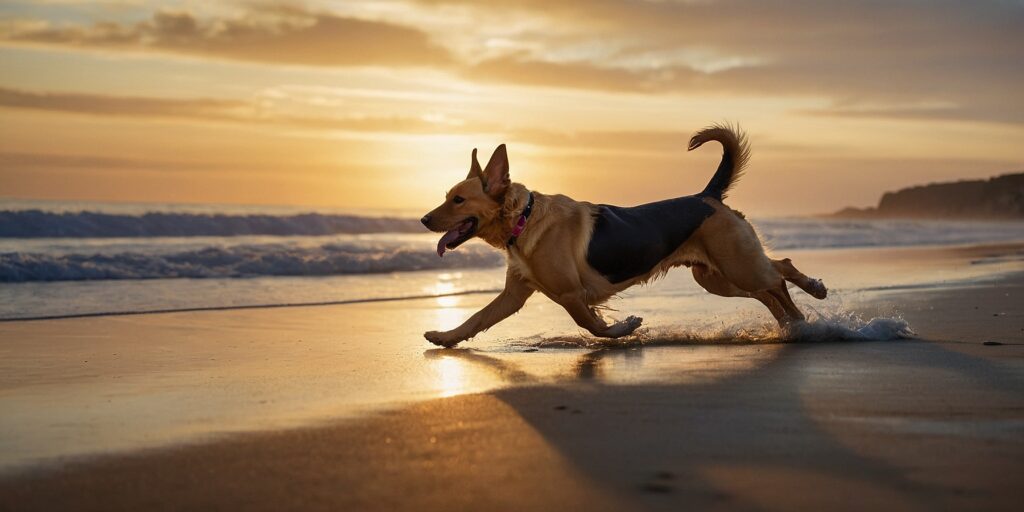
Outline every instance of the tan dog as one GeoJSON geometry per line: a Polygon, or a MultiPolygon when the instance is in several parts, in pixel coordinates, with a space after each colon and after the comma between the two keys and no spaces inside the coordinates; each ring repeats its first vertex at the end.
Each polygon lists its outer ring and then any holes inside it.
{"type": "Polygon", "coordinates": [[[576,323],[597,337],[617,338],[632,333],[642,322],[634,315],[609,325],[595,308],[619,292],[662,275],[672,268],[683,265],[691,267],[695,280],[709,292],[721,296],[754,298],[766,305],[781,326],[804,318],[789,296],[786,280],[821,300],[828,294],[824,284],[799,272],[788,259],[776,260],[768,258],[756,233],[743,215],[722,203],[727,191],[737,180],[749,158],[749,149],[743,134],[726,126],[712,126],[697,133],[689,142],[690,151],[713,139],[724,146],[723,160],[706,188],[699,194],[627,208],[576,201],[563,195],[548,195],[530,191],[523,185],[511,182],[505,145],[497,147],[485,168],[481,168],[473,149],[470,174],[447,193],[445,202],[422,218],[423,224],[432,231],[445,232],[438,244],[438,256],[475,236],[508,253],[505,289],[489,304],[452,331],[424,333],[428,341],[447,348],[476,335],[518,311],[536,290],[565,308],[576,323]]]}

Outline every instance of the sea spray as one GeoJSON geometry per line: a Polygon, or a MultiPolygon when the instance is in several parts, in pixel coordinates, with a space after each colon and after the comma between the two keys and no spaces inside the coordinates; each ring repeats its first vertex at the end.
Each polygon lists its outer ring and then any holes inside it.
{"type": "Polygon", "coordinates": [[[782,327],[760,315],[741,315],[708,323],[700,326],[658,326],[642,328],[632,335],[616,339],[606,339],[587,336],[537,336],[523,340],[519,344],[541,348],[607,348],[649,346],[712,344],[852,341],[888,341],[917,338],[908,322],[899,316],[864,319],[860,314],[849,311],[838,305],[820,310],[809,309],[806,320],[782,327]]]}

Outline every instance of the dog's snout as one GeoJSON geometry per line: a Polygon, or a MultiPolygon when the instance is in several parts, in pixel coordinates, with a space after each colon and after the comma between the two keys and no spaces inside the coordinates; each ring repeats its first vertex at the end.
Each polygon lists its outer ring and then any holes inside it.
{"type": "Polygon", "coordinates": [[[420,219],[422,224],[426,226],[428,226],[431,219],[431,217],[429,214],[425,215],[420,219]]]}

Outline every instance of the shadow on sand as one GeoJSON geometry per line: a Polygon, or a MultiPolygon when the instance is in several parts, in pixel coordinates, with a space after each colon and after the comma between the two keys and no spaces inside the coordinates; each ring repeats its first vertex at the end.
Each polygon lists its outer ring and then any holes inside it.
{"type": "Polygon", "coordinates": [[[1013,354],[997,361],[923,341],[774,344],[770,346],[665,346],[616,350],[580,350],[563,377],[540,379],[506,358],[467,349],[426,350],[425,358],[448,357],[493,373],[512,385],[493,392],[428,401],[393,411],[331,425],[235,436],[206,443],[98,458],[0,479],[0,509],[27,510],[637,510],[740,509],[762,510],[1013,509],[1021,502],[1020,476],[1024,459],[1024,374],[1021,347],[998,347],[1013,354]],[[767,350],[752,363],[742,363],[755,349],[767,350]],[[654,380],[630,379],[653,370],[654,380]]]}
{"type": "MultiPolygon", "coordinates": [[[[1012,459],[1024,455],[1022,407],[1024,403],[1024,373],[1020,368],[954,351],[926,341],[775,344],[771,358],[742,371],[708,372],[708,378],[668,379],[668,383],[617,384],[608,368],[644,358],[665,362],[683,349],[720,352],[729,348],[711,345],[605,348],[584,352],[573,363],[574,381],[538,386],[510,387],[490,393],[515,410],[541,436],[599,488],[612,489],[639,505],[656,509],[705,508],[737,506],[772,509],[831,507],[841,509],[890,508],[926,510],[951,506],[1009,508],[1022,494],[1003,471],[1022,467],[1012,459]],[[993,445],[1002,447],[1002,458],[993,455],[993,445]],[[962,470],[974,475],[964,479],[962,470]]],[[[468,349],[438,349],[427,356],[446,355],[530,382],[512,363],[468,349]]],[[[680,375],[700,369],[677,367],[680,375]]]]}

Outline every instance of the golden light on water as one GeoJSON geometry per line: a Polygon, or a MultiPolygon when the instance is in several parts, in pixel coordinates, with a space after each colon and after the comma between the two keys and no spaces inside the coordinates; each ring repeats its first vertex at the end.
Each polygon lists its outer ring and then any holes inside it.
{"type": "Polygon", "coordinates": [[[445,331],[450,330],[460,325],[465,319],[465,314],[462,308],[455,307],[458,303],[460,297],[438,297],[436,300],[439,306],[434,312],[436,319],[436,325],[439,330],[445,331]]]}
{"type": "Polygon", "coordinates": [[[451,282],[453,275],[446,273],[439,276],[439,281],[429,289],[429,293],[436,296],[435,300],[438,306],[442,308],[453,308],[459,304],[459,297],[450,295],[456,292],[456,288],[455,283],[451,282]]]}

